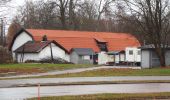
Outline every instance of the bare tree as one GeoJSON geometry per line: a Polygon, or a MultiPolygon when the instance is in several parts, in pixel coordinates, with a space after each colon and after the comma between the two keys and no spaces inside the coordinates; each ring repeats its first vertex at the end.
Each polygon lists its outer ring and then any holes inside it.
{"type": "Polygon", "coordinates": [[[0,45],[6,46],[5,45],[6,41],[5,40],[5,32],[4,29],[5,31],[4,23],[4,19],[3,21],[4,15],[3,17],[4,12],[4,8],[8,7],[7,6],[6,4],[12,0],[1,0],[0,3],[0,21],[1,19],[0,25],[1,29],[0,27],[0,45]]]}
{"type": "Polygon", "coordinates": [[[49,1],[47,2],[38,1],[36,2],[26,2],[25,5],[21,6],[18,10],[19,14],[14,18],[15,22],[17,22],[23,26],[23,27],[28,28],[35,28],[52,29],[58,29],[56,28],[60,25],[57,25],[58,21],[57,16],[56,18],[56,13],[55,6],[54,2],[49,1]]]}
{"type": "Polygon", "coordinates": [[[58,16],[60,20],[62,25],[62,29],[67,29],[66,18],[66,13],[68,6],[69,0],[56,0],[55,5],[56,3],[56,5],[59,9],[59,14],[61,15],[58,16]]]}
{"type": "Polygon", "coordinates": [[[170,4],[169,5],[169,0],[124,0],[125,3],[129,10],[128,14],[130,12],[132,17],[133,15],[133,19],[129,20],[137,25],[138,25],[138,30],[147,42],[147,43],[152,44],[153,44],[155,49],[154,49],[159,58],[161,66],[165,67],[165,57],[166,49],[169,44],[169,40],[168,38],[170,34],[170,12],[169,8],[170,4]]]}
{"type": "Polygon", "coordinates": [[[79,26],[80,30],[93,31],[95,30],[95,22],[97,18],[97,12],[95,6],[95,1],[89,1],[85,0],[85,1],[81,3],[78,9],[77,13],[79,21],[79,26]]]}
{"type": "Polygon", "coordinates": [[[9,53],[7,48],[5,46],[6,41],[5,40],[5,30],[4,32],[5,29],[4,24],[4,20],[1,18],[4,18],[3,13],[4,15],[5,9],[3,9],[9,6],[6,4],[12,0],[0,0],[0,11],[1,15],[0,16],[1,20],[0,18],[1,22],[1,27],[0,32],[1,30],[0,35],[1,33],[0,38],[0,63],[9,63],[11,61],[11,57],[10,53],[9,53]]]}
{"type": "Polygon", "coordinates": [[[98,14],[97,17],[97,21],[98,25],[97,23],[96,31],[98,31],[100,24],[99,26],[100,23],[100,19],[101,21],[102,14],[107,13],[111,13],[111,7],[110,9],[111,2],[112,4],[114,0],[100,0],[98,5],[96,5],[98,14]]]}
{"type": "Polygon", "coordinates": [[[122,30],[124,23],[122,23],[121,27],[118,27],[117,24],[114,19],[113,9],[112,4],[114,4],[116,0],[99,0],[101,1],[93,0],[52,0],[42,1],[38,0],[40,1],[27,1],[23,6],[19,8],[17,16],[13,19],[18,22],[17,23],[21,24],[24,28],[34,28],[53,29],[66,29],[73,30],[92,31],[101,31],[118,32],[116,27],[121,28],[118,30],[122,30]]]}
{"type": "Polygon", "coordinates": [[[78,12],[75,11],[79,5],[79,1],[82,1],[80,0],[70,0],[69,3],[69,28],[72,29],[77,30],[78,28],[78,20],[75,18],[77,18],[76,13],[78,12]]]}

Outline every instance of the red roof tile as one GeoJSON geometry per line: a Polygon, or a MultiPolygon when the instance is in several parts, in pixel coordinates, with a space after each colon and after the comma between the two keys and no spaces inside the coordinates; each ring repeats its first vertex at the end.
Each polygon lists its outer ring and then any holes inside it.
{"type": "Polygon", "coordinates": [[[95,52],[99,52],[100,51],[97,45],[96,40],[100,42],[107,42],[108,48],[109,51],[124,50],[125,50],[126,47],[136,46],[140,46],[140,44],[137,39],[133,36],[129,34],[123,33],[116,33],[98,32],[93,32],[77,31],[73,31],[55,30],[51,30],[33,29],[27,29],[28,32],[32,34],[36,42],[37,41],[41,41],[42,37],[42,36],[47,35],[49,41],[50,40],[54,40],[61,45],[66,49],[69,51],[73,48],[92,48],[95,52]]]}

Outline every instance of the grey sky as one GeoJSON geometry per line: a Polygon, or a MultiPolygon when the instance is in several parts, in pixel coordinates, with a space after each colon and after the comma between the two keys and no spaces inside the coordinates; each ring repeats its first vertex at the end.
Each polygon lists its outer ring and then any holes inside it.
{"type": "MultiPolygon", "coordinates": [[[[7,8],[3,8],[3,12],[0,13],[1,16],[3,16],[6,23],[5,22],[6,26],[6,30],[7,29],[9,25],[10,25],[13,18],[17,13],[17,11],[18,7],[23,5],[26,0],[12,0],[11,2],[7,4],[8,7],[7,8]]],[[[32,0],[28,0],[30,1],[32,0]]]]}

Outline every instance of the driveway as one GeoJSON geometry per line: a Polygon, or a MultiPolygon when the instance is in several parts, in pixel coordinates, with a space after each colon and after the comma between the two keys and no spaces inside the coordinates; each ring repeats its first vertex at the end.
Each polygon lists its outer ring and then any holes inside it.
{"type": "MultiPolygon", "coordinates": [[[[125,84],[101,85],[84,85],[64,86],[59,86],[45,87],[41,87],[40,90],[40,95],[41,97],[48,96],[58,96],[73,95],[77,95],[92,94],[109,93],[155,93],[166,92],[170,92],[170,84],[168,83],[151,83],[147,84],[125,84]]],[[[22,100],[26,98],[28,98],[37,97],[38,93],[38,88],[36,87],[26,87],[22,88],[1,88],[0,91],[0,96],[1,100],[22,100]]]]}
{"type": "Polygon", "coordinates": [[[4,77],[0,77],[0,79],[13,78],[19,78],[32,77],[36,77],[50,75],[56,75],[70,73],[76,73],[80,72],[93,70],[102,69],[117,68],[126,68],[137,69],[141,69],[141,67],[133,67],[119,66],[100,66],[102,67],[98,67],[84,68],[75,69],[60,71],[56,71],[44,73],[33,74],[21,75],[14,76],[4,77]]]}
{"type": "Polygon", "coordinates": [[[8,80],[0,80],[0,88],[4,88],[17,86],[28,85],[26,84],[32,85],[36,85],[40,83],[41,84],[51,84],[64,83],[81,82],[99,82],[108,81],[106,82],[113,81],[135,81],[133,80],[138,81],[150,81],[150,80],[154,81],[158,81],[160,80],[165,81],[169,81],[170,79],[170,77],[168,76],[119,76],[117,77],[83,77],[67,78],[48,78],[32,79],[24,79],[8,80]]]}

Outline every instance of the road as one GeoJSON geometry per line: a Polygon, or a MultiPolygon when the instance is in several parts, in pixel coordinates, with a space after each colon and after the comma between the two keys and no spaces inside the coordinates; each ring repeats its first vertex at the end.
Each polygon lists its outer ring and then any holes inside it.
{"type": "Polygon", "coordinates": [[[109,81],[107,82],[112,81],[135,81],[133,80],[138,81],[147,81],[149,80],[156,81],[160,80],[165,81],[169,81],[170,79],[170,77],[168,76],[118,76],[116,77],[82,77],[66,78],[48,78],[32,79],[24,79],[8,80],[0,80],[0,88],[4,88],[11,87],[15,86],[28,84],[32,85],[40,83],[41,84],[51,84],[64,83],[68,82],[66,83],[77,82],[96,82],[109,81]]]}
{"type": "MultiPolygon", "coordinates": [[[[168,83],[150,83],[146,84],[119,84],[101,85],[82,85],[64,86],[54,86],[50,87],[50,86],[45,87],[41,87],[40,89],[40,93],[41,97],[48,96],[56,96],[73,95],[77,95],[92,94],[109,93],[153,93],[166,92],[170,92],[170,84],[168,83]]],[[[0,88],[0,96],[1,100],[22,100],[26,98],[28,98],[37,97],[38,89],[37,87],[24,87],[20,88],[0,88]]]]}
{"type": "Polygon", "coordinates": [[[97,67],[85,68],[73,69],[60,71],[56,71],[43,73],[32,74],[24,75],[11,76],[5,77],[0,77],[0,79],[13,78],[21,78],[32,77],[36,77],[50,75],[56,75],[63,74],[72,73],[76,73],[85,71],[89,71],[93,70],[102,69],[117,68],[120,68],[118,69],[122,68],[126,68],[137,69],[141,69],[141,67],[133,67],[119,66],[100,66],[102,67],[97,67]]]}

